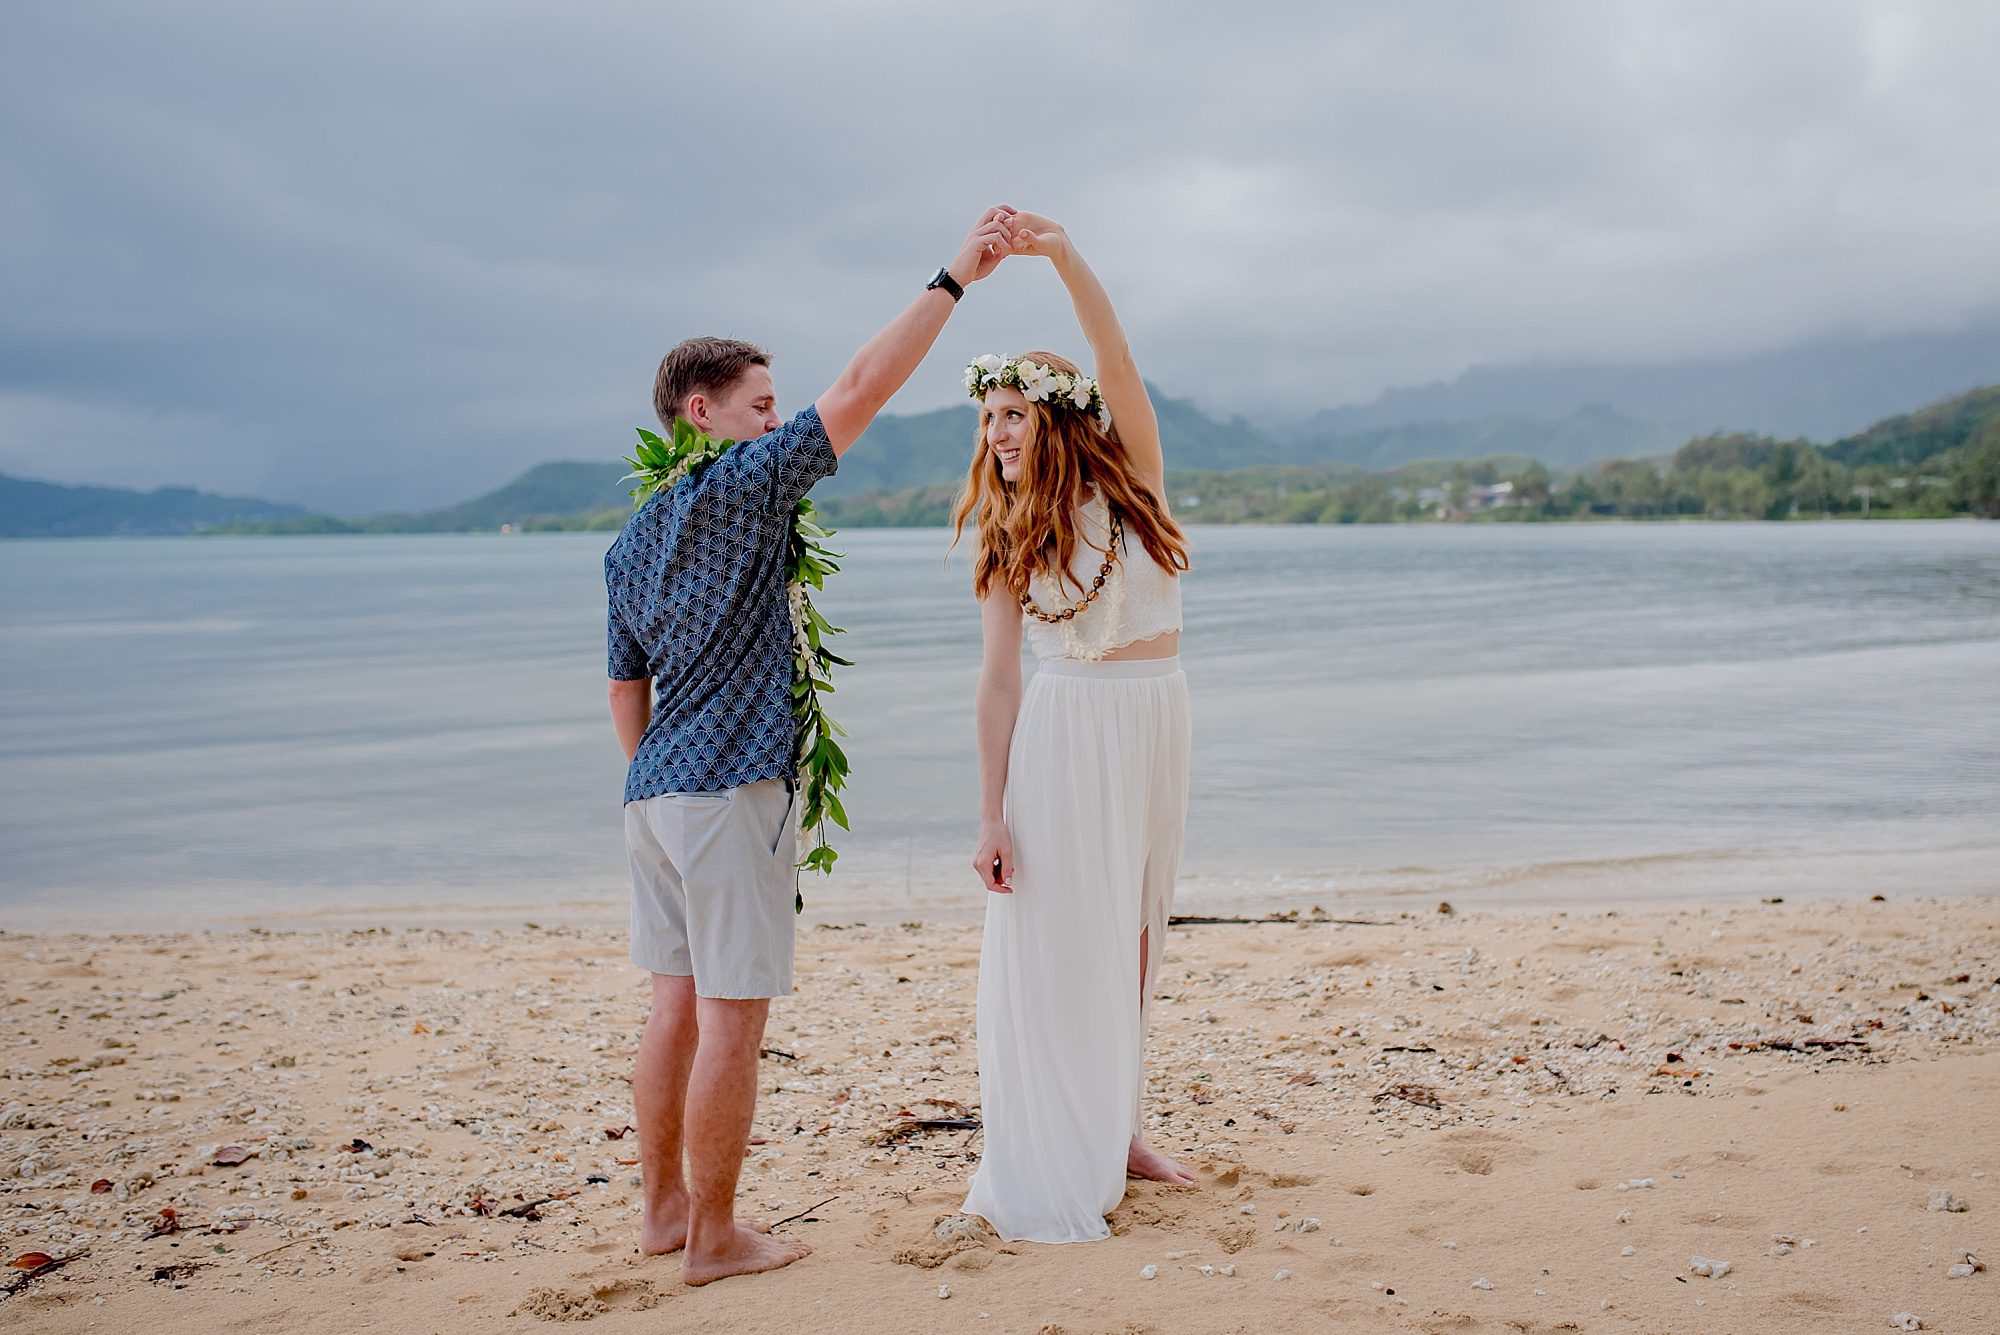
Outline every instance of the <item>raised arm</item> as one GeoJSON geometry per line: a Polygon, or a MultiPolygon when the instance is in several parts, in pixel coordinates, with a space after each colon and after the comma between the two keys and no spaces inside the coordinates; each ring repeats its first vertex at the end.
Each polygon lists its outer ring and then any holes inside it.
{"type": "MultiPolygon", "coordinates": [[[[957,302],[942,286],[925,290],[906,310],[865,344],[834,383],[816,402],[816,409],[836,455],[842,454],[863,434],[873,419],[915,371],[936,341],[957,302]]],[[[997,205],[983,214],[946,270],[961,289],[987,276],[1012,249],[1012,209],[997,205]]]]}
{"type": "Polygon", "coordinates": [[[1044,216],[1023,212],[1014,214],[1014,253],[1049,257],[1070,296],[1079,324],[1091,352],[1095,374],[1117,433],[1138,475],[1165,499],[1165,467],[1156,414],[1107,291],[1059,224],[1044,216]]]}
{"type": "Polygon", "coordinates": [[[982,602],[983,660],[974,708],[980,773],[980,833],[972,864],[986,889],[1011,894],[1013,869],[1011,835],[1005,822],[1004,799],[1010,747],[1022,693],[1021,666],[1022,618],[1019,606],[1003,585],[996,583],[982,602]]]}

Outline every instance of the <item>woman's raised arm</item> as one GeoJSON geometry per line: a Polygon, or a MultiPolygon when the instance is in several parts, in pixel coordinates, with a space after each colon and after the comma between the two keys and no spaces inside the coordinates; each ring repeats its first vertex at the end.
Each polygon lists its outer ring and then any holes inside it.
{"type": "Polygon", "coordinates": [[[1137,474],[1165,500],[1164,460],[1157,417],[1108,293],[1060,225],[1045,216],[1023,212],[1015,214],[1013,253],[1045,256],[1051,260],[1070,295],[1080,327],[1092,353],[1094,372],[1117,433],[1137,474]]]}

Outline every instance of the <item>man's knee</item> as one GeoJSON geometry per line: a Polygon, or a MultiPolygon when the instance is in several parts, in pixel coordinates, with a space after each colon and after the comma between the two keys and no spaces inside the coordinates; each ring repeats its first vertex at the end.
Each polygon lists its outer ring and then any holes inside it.
{"type": "Polygon", "coordinates": [[[760,1039],[767,1020],[770,1006],[770,998],[750,998],[746,999],[697,997],[696,1007],[705,1040],[711,1036],[720,1041],[733,1044],[760,1039]]]}
{"type": "Polygon", "coordinates": [[[656,1003],[664,999],[692,999],[694,995],[694,979],[688,975],[666,974],[654,972],[649,974],[652,996],[656,1003]]]}
{"type": "Polygon", "coordinates": [[[651,1002],[649,1019],[653,1022],[693,1028],[697,1019],[696,1000],[692,977],[654,973],[650,975],[651,983],[651,1002]]]}

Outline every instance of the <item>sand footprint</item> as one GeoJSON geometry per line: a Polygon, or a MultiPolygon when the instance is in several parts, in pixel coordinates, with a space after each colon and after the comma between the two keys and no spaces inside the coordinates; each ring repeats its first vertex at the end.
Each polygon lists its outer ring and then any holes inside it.
{"type": "Polygon", "coordinates": [[[560,1288],[542,1287],[532,1290],[510,1316],[524,1313],[544,1321],[571,1321],[588,1320],[615,1311],[647,1311],[657,1306],[662,1296],[647,1280],[619,1279],[582,1285],[571,1285],[560,1288]]]}

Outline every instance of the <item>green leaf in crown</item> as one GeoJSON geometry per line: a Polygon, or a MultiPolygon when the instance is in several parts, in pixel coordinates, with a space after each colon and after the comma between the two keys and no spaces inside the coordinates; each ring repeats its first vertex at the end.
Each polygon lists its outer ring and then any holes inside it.
{"type": "MultiPolygon", "coordinates": [[[[827,577],[838,572],[841,555],[825,545],[835,531],[821,525],[810,499],[800,499],[795,509],[787,553],[787,596],[793,635],[792,705],[795,727],[795,766],[802,779],[802,826],[813,831],[815,844],[795,866],[829,875],[838,855],[826,839],[826,821],[848,830],[848,817],[837,794],[846,784],[850,762],[834,738],[848,736],[824,709],[823,696],[833,693],[832,667],[852,665],[827,647],[826,640],[846,632],[827,621],[812,604],[812,590],[823,590],[827,577]]],[[[623,480],[639,482],[629,492],[636,506],[694,474],[732,447],[735,441],[715,439],[683,420],[676,418],[668,438],[638,428],[639,446],[625,460],[634,470],[623,480]]],[[[795,891],[795,910],[803,912],[803,894],[795,891]]]]}

